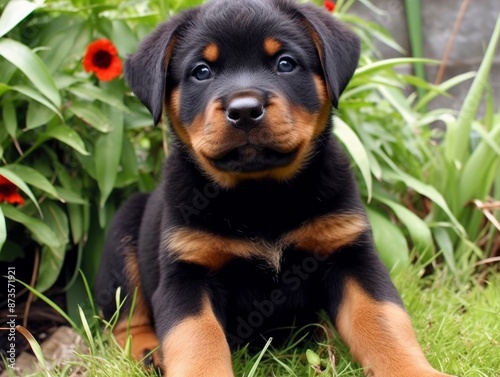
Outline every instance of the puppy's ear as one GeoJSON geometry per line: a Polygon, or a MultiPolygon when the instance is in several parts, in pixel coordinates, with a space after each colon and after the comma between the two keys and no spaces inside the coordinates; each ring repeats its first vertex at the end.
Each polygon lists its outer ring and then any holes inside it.
{"type": "Polygon", "coordinates": [[[195,11],[193,10],[179,14],[161,25],[141,42],[137,52],[128,58],[125,63],[124,71],[126,80],[134,93],[148,109],[153,117],[155,126],[160,122],[163,110],[167,69],[171,57],[175,46],[177,36],[184,26],[194,17],[195,11]]]}
{"type": "Polygon", "coordinates": [[[333,106],[337,109],[339,98],[357,68],[360,52],[360,42],[357,36],[331,15],[325,11],[317,7],[310,4],[305,4],[299,9],[307,28],[313,40],[319,55],[322,68],[327,87],[328,93],[333,106]]]}

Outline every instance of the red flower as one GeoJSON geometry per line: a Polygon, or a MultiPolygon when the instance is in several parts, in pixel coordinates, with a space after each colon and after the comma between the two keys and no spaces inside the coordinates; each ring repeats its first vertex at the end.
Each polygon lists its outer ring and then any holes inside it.
{"type": "Polygon", "coordinates": [[[106,39],[101,39],[95,41],[88,45],[87,50],[83,59],[83,63],[84,69],[88,72],[94,72],[100,81],[108,81],[112,80],[120,75],[122,71],[122,62],[119,57],[116,49],[112,42],[106,39]]]}
{"type": "Polygon", "coordinates": [[[4,177],[0,175],[0,203],[5,202],[12,204],[20,204],[20,205],[24,204],[24,200],[18,192],[18,187],[4,177]]]}
{"type": "Polygon", "coordinates": [[[330,0],[325,0],[324,3],[323,2],[325,8],[330,12],[334,12],[335,10],[336,5],[334,1],[330,0]]]}

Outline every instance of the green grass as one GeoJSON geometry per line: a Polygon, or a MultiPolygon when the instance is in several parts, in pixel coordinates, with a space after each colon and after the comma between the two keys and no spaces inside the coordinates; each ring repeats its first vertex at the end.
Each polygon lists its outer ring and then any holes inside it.
{"type": "MultiPolygon", "coordinates": [[[[477,376],[500,377],[500,275],[494,271],[489,274],[484,284],[479,284],[476,278],[468,278],[458,283],[453,276],[445,271],[437,272],[431,276],[421,278],[421,272],[413,265],[394,274],[393,278],[401,293],[408,310],[421,345],[431,364],[436,368],[461,377],[473,377],[477,376]]],[[[263,354],[262,360],[258,361],[259,355],[252,355],[244,350],[236,352],[233,359],[236,376],[257,377],[284,376],[339,376],[363,376],[362,370],[351,359],[347,349],[338,339],[335,333],[317,325],[304,330],[327,335],[324,342],[312,343],[299,345],[295,344],[301,337],[299,332],[287,347],[276,350],[271,345],[263,354]],[[315,372],[308,362],[315,357],[309,350],[309,360],[306,354],[307,348],[315,352],[322,360],[323,373],[315,372]],[[332,366],[331,359],[336,365],[332,366]]],[[[155,373],[148,374],[113,342],[108,332],[94,334],[90,355],[80,355],[79,362],[66,365],[58,371],[42,372],[32,376],[56,377],[71,376],[71,371],[78,367],[88,372],[87,376],[103,376],[122,377],[159,375],[155,373]]]]}

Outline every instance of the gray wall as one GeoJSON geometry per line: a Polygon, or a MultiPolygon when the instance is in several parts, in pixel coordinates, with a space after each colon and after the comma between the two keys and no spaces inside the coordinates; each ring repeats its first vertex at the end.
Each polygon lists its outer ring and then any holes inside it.
{"type": "MultiPolygon", "coordinates": [[[[450,55],[443,80],[450,78],[464,72],[477,70],[484,52],[492,34],[496,20],[500,13],[500,0],[470,0],[468,8],[463,19],[450,55]]],[[[463,0],[422,0],[422,20],[424,52],[426,57],[441,60],[463,0]]],[[[371,0],[375,5],[383,11],[383,15],[378,15],[357,1],[350,10],[366,19],[374,20],[390,31],[398,43],[409,52],[410,46],[408,37],[404,4],[404,0],[371,0]]],[[[459,109],[470,85],[470,81],[452,90],[453,98],[439,98],[431,104],[429,108],[448,107],[459,109]]],[[[500,106],[500,46],[496,52],[494,66],[491,76],[491,83],[494,93],[497,112],[500,106]]],[[[427,80],[434,82],[439,67],[432,65],[426,67],[427,80]]],[[[384,46],[379,46],[384,57],[393,57],[402,56],[397,52],[384,46]]]]}

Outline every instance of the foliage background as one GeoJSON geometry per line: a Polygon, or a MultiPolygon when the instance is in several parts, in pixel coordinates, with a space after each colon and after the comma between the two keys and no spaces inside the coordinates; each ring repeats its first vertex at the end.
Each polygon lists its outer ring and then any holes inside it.
{"type": "MultiPolygon", "coordinates": [[[[26,199],[25,205],[0,204],[0,262],[20,264],[21,280],[32,281],[38,291],[45,292],[55,285],[66,293],[68,310],[73,317],[77,316],[75,303],[82,301],[85,294],[77,274],[80,268],[92,283],[96,271],[107,226],[120,203],[134,191],[152,191],[160,175],[161,164],[168,149],[168,134],[166,124],[154,129],[150,115],[132,94],[122,78],[106,83],[83,71],[81,62],[87,44],[103,36],[114,43],[123,59],[135,51],[138,42],[159,23],[184,8],[202,2],[193,0],[70,1],[14,0],[2,3],[0,23],[0,174],[18,186],[26,199]]],[[[407,58],[382,60],[376,55],[375,38],[395,49],[401,49],[381,26],[359,19],[347,11],[353,1],[338,1],[335,15],[351,25],[363,41],[363,52],[359,68],[342,98],[334,129],[352,158],[380,254],[390,268],[397,268],[416,260],[420,265],[449,269],[459,281],[481,259],[498,257],[500,246],[495,202],[490,198],[500,198],[500,115],[494,108],[488,81],[493,51],[500,34],[499,21],[479,72],[466,73],[436,86],[414,76],[399,73],[394,68],[402,64],[431,61],[407,58]],[[426,110],[426,103],[467,79],[473,84],[460,112],[450,109],[426,110]],[[483,98],[486,102],[485,115],[477,116],[477,105],[483,98]],[[431,127],[438,121],[445,123],[446,127],[431,127]],[[416,87],[422,92],[421,97],[415,94],[416,87]]]]}

